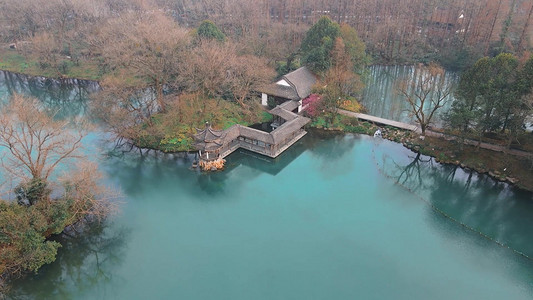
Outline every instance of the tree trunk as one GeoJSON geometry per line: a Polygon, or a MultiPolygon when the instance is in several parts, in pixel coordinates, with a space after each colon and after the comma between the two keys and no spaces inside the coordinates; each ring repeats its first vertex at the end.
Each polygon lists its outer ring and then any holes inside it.
{"type": "Polygon", "coordinates": [[[159,79],[155,79],[156,94],[157,102],[160,108],[161,112],[165,112],[166,110],[166,106],[163,99],[163,85],[160,81],[159,79]]]}
{"type": "MultiPolygon", "coordinates": [[[[473,11],[474,9],[472,4],[472,12],[470,12],[466,26],[463,27],[464,32],[463,34],[463,38],[461,43],[462,45],[463,48],[465,43],[465,42],[467,39],[468,34],[470,29],[471,20],[472,20],[474,13],[473,15],[473,11]]],[[[466,9],[464,12],[465,19],[467,17],[466,14],[466,9]]]]}
{"type": "Polygon", "coordinates": [[[494,29],[499,13],[501,6],[502,0],[499,0],[498,5],[498,7],[492,23],[491,26],[489,34],[487,38],[486,44],[485,55],[487,55],[490,46],[490,42],[494,29]]]}
{"type": "Polygon", "coordinates": [[[526,47],[522,47],[522,43],[525,41],[525,37],[531,18],[531,17],[533,13],[533,2],[532,2],[528,15],[518,42],[518,45],[517,50],[520,51],[523,49],[527,48],[526,47]]]}

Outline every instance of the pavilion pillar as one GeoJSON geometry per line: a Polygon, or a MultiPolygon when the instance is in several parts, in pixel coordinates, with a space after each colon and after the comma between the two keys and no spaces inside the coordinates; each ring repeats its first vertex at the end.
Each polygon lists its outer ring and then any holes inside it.
{"type": "Polygon", "coordinates": [[[268,95],[264,93],[262,93],[261,103],[263,106],[267,106],[268,104],[268,95]]]}

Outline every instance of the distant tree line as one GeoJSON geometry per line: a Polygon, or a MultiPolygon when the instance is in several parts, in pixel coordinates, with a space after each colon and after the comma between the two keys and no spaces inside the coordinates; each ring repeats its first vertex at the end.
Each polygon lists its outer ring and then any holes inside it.
{"type": "Polygon", "coordinates": [[[236,0],[212,0],[208,1],[186,0],[153,0],[149,1],[133,0],[97,0],[93,1],[73,0],[5,0],[0,3],[0,38],[6,42],[34,41],[34,52],[41,54],[44,64],[53,64],[61,53],[76,59],[96,54],[93,50],[89,50],[92,38],[106,22],[132,12],[146,14],[163,13],[184,27],[195,28],[206,19],[213,20],[225,35],[239,42],[242,51],[268,59],[271,65],[291,63],[293,54],[297,52],[308,28],[323,16],[328,16],[334,21],[351,25],[366,44],[369,52],[377,63],[431,62],[437,60],[446,68],[461,69],[474,63],[479,57],[507,52],[520,56],[526,51],[531,49],[533,2],[526,0],[447,0],[439,1],[417,0],[396,1],[314,0],[264,0],[258,1],[236,0]]]}

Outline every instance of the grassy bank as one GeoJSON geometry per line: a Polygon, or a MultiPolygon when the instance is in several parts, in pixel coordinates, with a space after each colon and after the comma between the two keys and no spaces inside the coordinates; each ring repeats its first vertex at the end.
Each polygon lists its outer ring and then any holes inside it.
{"type": "Polygon", "coordinates": [[[381,129],[383,137],[392,141],[400,143],[415,152],[435,158],[436,161],[441,163],[457,165],[467,169],[471,169],[483,174],[487,174],[497,180],[507,182],[521,189],[533,192],[533,152],[529,158],[520,157],[484,149],[479,149],[474,146],[462,145],[456,140],[449,141],[441,138],[431,137],[427,137],[423,140],[415,133],[388,126],[377,126],[371,123],[344,116],[337,116],[331,124],[327,124],[324,118],[320,117],[315,118],[310,126],[315,128],[340,131],[350,133],[373,135],[377,129],[381,129]]]}
{"type": "Polygon", "coordinates": [[[524,190],[533,191],[533,152],[529,158],[515,156],[501,152],[483,149],[468,145],[462,145],[456,140],[449,141],[441,138],[431,137],[427,137],[423,140],[411,133],[411,137],[402,142],[404,145],[412,150],[435,158],[438,162],[457,165],[467,169],[471,169],[483,174],[487,174],[500,181],[504,181],[512,184],[524,190]]]}
{"type": "Polygon", "coordinates": [[[71,78],[98,81],[103,77],[99,67],[98,61],[84,60],[75,61],[66,57],[61,57],[56,61],[55,66],[47,65],[44,66],[38,62],[38,60],[30,57],[26,57],[16,50],[10,49],[0,48],[0,70],[2,70],[34,76],[41,76],[51,78],[71,78]]]}
{"type": "Polygon", "coordinates": [[[207,101],[203,114],[195,113],[191,112],[182,106],[175,110],[171,110],[166,113],[160,113],[153,116],[150,125],[146,123],[139,126],[138,130],[139,136],[132,140],[136,147],[158,150],[167,153],[190,151],[195,150],[192,135],[196,132],[196,128],[204,128],[206,120],[208,121],[214,129],[223,130],[237,124],[248,126],[252,124],[266,122],[272,119],[272,115],[260,109],[255,109],[245,110],[237,104],[229,101],[217,101],[212,99],[207,101]]]}

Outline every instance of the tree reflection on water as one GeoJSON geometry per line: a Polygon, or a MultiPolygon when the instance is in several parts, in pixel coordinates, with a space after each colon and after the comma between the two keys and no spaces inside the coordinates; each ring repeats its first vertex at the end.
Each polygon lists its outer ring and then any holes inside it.
{"type": "Polygon", "coordinates": [[[79,232],[73,229],[56,237],[56,240],[62,244],[55,262],[40,269],[38,274],[29,276],[14,282],[9,296],[14,299],[73,299],[80,295],[80,292],[97,290],[103,298],[107,294],[106,285],[111,286],[111,281],[117,282],[117,278],[113,278],[112,271],[117,269],[122,264],[128,238],[130,234],[129,230],[124,228],[111,228],[116,226],[102,222],[86,226],[83,231],[79,232]]]}
{"type": "MultiPolygon", "coordinates": [[[[3,71],[0,71],[0,87],[5,87],[4,91],[0,91],[0,96],[6,94],[5,98],[14,93],[18,93],[38,98],[46,108],[55,113],[56,118],[64,119],[79,116],[85,116],[88,108],[89,95],[99,89],[98,82],[73,79],[52,79],[41,77],[36,77],[3,71]]],[[[7,99],[0,99],[4,101],[7,99]]]]}
{"type": "Polygon", "coordinates": [[[397,152],[388,154],[387,150],[382,153],[382,160],[378,164],[383,173],[404,188],[434,207],[433,211],[469,228],[487,238],[523,254],[528,257],[533,258],[533,242],[530,238],[530,231],[533,226],[533,220],[529,215],[533,208],[533,194],[518,190],[507,184],[497,181],[486,175],[456,166],[437,163],[431,158],[405,150],[399,145],[395,145],[392,150],[397,152]],[[407,153],[404,155],[398,155],[398,151],[407,153]]]}

